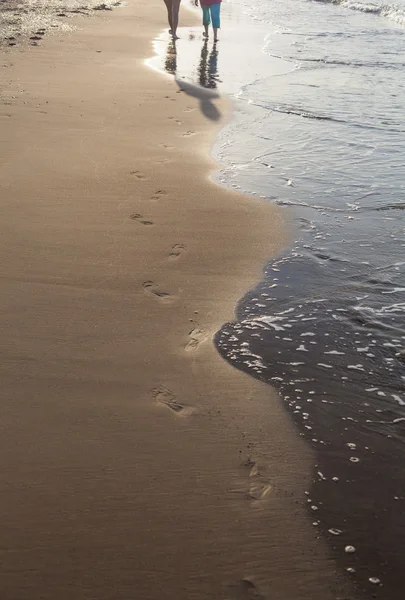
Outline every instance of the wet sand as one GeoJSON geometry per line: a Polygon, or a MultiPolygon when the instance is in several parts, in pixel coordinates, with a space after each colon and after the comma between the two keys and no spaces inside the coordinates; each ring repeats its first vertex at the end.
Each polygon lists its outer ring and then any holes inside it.
{"type": "MultiPolygon", "coordinates": [[[[217,353],[211,339],[224,321],[233,319],[234,304],[259,276],[261,265],[284,244],[287,228],[277,207],[218,188],[207,176],[216,166],[208,154],[216,131],[230,111],[226,99],[206,97],[148,69],[143,60],[152,53],[152,39],[166,23],[162,2],[153,0],[146,5],[135,4],[93,19],[78,19],[79,32],[47,39],[34,49],[3,53],[2,62],[0,199],[1,211],[1,378],[2,382],[1,511],[4,517],[0,549],[2,596],[19,600],[156,599],[327,599],[349,597],[324,544],[307,518],[305,493],[312,456],[283,410],[276,392],[230,367],[217,353]]],[[[183,11],[183,24],[194,17],[183,11]]]]}

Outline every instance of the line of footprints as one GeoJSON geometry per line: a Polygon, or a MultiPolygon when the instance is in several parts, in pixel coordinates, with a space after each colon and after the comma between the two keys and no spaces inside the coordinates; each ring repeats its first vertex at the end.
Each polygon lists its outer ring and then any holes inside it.
{"type": "MultiPolygon", "coordinates": [[[[154,397],[157,402],[164,405],[177,414],[190,414],[191,408],[184,406],[177,401],[172,391],[164,387],[159,387],[154,390],[154,397]]],[[[149,280],[142,283],[145,294],[165,304],[170,304],[175,299],[172,295],[160,289],[159,285],[149,280]]],[[[208,339],[208,333],[202,328],[196,325],[188,334],[189,339],[184,349],[187,353],[196,351],[201,344],[208,339]]],[[[171,249],[167,257],[171,261],[175,261],[179,259],[186,253],[187,249],[186,244],[174,244],[171,249]]],[[[130,219],[135,221],[144,226],[153,226],[154,222],[148,218],[139,213],[134,213],[130,215],[130,219]]],[[[153,201],[157,201],[168,194],[165,190],[159,189],[149,198],[153,201]]],[[[140,181],[147,179],[141,171],[131,171],[130,174],[140,181]]]]}
{"type": "MultiPolygon", "coordinates": [[[[272,487],[262,475],[256,462],[249,457],[244,465],[248,470],[249,483],[247,497],[253,505],[261,503],[271,492],[272,487]]],[[[155,402],[165,407],[180,418],[191,415],[194,409],[178,399],[173,391],[162,384],[151,391],[155,402]]],[[[206,331],[194,322],[194,327],[188,332],[188,341],[183,349],[188,353],[194,353],[209,337],[206,331]]],[[[145,294],[164,304],[171,304],[175,299],[172,295],[160,289],[159,285],[149,280],[142,283],[145,294]]],[[[262,597],[253,583],[246,580],[241,582],[241,598],[246,598],[258,599],[262,597]]],[[[188,251],[185,244],[174,244],[166,258],[171,261],[177,261],[188,251]]],[[[139,213],[132,213],[129,218],[141,225],[148,227],[155,226],[153,221],[139,213]]],[[[158,201],[169,194],[164,190],[158,189],[149,199],[154,202],[158,201]]],[[[140,171],[132,171],[131,175],[141,181],[147,179],[140,171]]]]}
{"type": "MultiPolygon", "coordinates": [[[[156,298],[167,303],[172,301],[173,297],[169,294],[160,290],[158,285],[151,281],[147,281],[143,283],[143,287],[146,294],[156,298]]],[[[175,261],[181,258],[186,253],[187,249],[186,244],[176,244],[172,246],[167,258],[171,261],[175,261]]],[[[144,226],[149,227],[154,226],[154,222],[149,218],[139,213],[133,213],[129,215],[130,219],[144,226]]],[[[151,201],[158,201],[169,194],[168,192],[162,189],[157,189],[150,198],[151,201]]],[[[140,181],[148,179],[140,170],[135,170],[130,172],[130,174],[140,181]]]]}

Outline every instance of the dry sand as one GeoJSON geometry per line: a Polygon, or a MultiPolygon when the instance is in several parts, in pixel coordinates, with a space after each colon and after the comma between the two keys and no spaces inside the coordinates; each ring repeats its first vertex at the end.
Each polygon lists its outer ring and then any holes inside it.
{"type": "MultiPolygon", "coordinates": [[[[48,38],[37,48],[2,55],[3,102],[0,106],[1,309],[1,496],[0,577],[3,600],[163,600],[326,599],[339,597],[335,567],[306,514],[304,490],[309,478],[312,457],[287,417],[275,392],[232,368],[218,356],[211,338],[223,321],[232,319],[235,302],[256,280],[266,259],[282,246],[286,228],[278,207],[218,188],[207,176],[216,166],[208,154],[216,129],[201,111],[201,100],[180,90],[174,81],[147,68],[143,60],[152,54],[152,38],[166,25],[163,1],[151,0],[77,22],[82,30],[70,35],[48,38]]],[[[223,117],[230,110],[226,99],[213,100],[215,108],[223,117]]],[[[183,9],[183,23],[194,18],[183,9]]]]}

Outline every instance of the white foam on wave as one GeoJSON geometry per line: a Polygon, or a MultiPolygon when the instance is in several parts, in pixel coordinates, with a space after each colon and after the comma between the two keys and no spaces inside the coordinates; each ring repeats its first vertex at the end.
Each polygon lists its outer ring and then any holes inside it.
{"type": "Polygon", "coordinates": [[[405,11],[396,5],[394,4],[385,4],[379,5],[369,2],[365,3],[354,0],[319,0],[317,1],[339,5],[350,10],[351,10],[383,17],[395,22],[396,23],[405,26],[405,11]]]}
{"type": "Polygon", "coordinates": [[[383,291],[382,294],[391,294],[400,292],[404,292],[405,291],[405,287],[396,287],[389,291],[383,291]]]}
{"type": "Polygon", "coordinates": [[[261,322],[267,325],[268,325],[277,331],[284,331],[287,327],[291,328],[291,325],[287,324],[281,324],[285,319],[284,317],[276,316],[264,316],[260,317],[256,317],[255,322],[261,322]]]}

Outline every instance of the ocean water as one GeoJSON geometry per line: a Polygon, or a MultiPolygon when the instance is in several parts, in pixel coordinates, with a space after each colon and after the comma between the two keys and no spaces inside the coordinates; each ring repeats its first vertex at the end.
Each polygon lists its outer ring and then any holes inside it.
{"type": "Polygon", "coordinates": [[[216,335],[217,351],[236,368],[277,387],[287,410],[315,452],[312,487],[302,492],[314,527],[326,537],[336,560],[352,581],[360,597],[402,599],[405,582],[403,550],[405,543],[405,76],[405,0],[392,4],[378,2],[283,0],[223,1],[221,38],[218,45],[202,41],[199,29],[184,31],[175,45],[163,35],[155,42],[158,55],[153,64],[176,76],[179,87],[184,80],[233,96],[235,109],[233,120],[220,134],[213,152],[224,167],[215,177],[224,185],[265,198],[281,206],[292,225],[292,243],[266,265],[261,281],[238,302],[235,322],[226,323],[216,335]]]}

